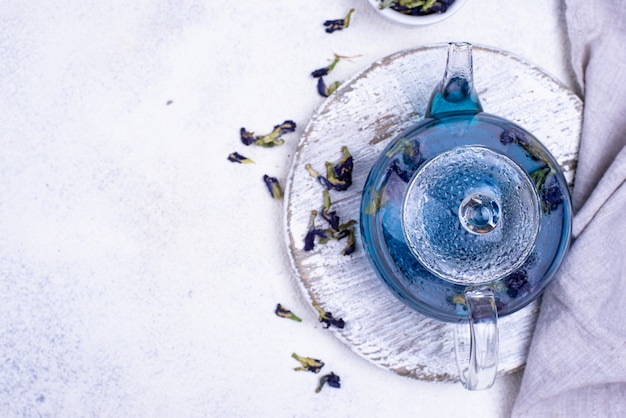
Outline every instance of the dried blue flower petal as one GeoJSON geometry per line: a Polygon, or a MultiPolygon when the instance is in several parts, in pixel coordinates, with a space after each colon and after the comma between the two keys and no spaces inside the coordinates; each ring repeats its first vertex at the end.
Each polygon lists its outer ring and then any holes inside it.
{"type": "Polygon", "coordinates": [[[322,77],[328,75],[329,71],[328,67],[325,67],[321,68],[314,70],[311,74],[312,77],[317,78],[322,77]]]}
{"type": "Polygon", "coordinates": [[[341,150],[342,150],[342,157],[339,161],[333,168],[334,174],[336,178],[343,180],[351,185],[352,183],[353,158],[349,151],[347,146],[343,146],[341,150]]]}
{"type": "Polygon", "coordinates": [[[529,285],[526,271],[523,270],[514,272],[508,276],[503,281],[507,288],[507,293],[510,298],[515,298],[522,293],[526,293],[529,289],[529,285]]]}
{"type": "Polygon", "coordinates": [[[327,97],[331,95],[342,84],[338,81],[335,81],[328,86],[323,78],[323,77],[329,75],[341,59],[350,59],[350,57],[342,56],[335,54],[332,62],[328,66],[316,69],[311,74],[311,76],[318,79],[317,86],[317,90],[319,95],[323,97],[327,97]]]}
{"type": "Polygon", "coordinates": [[[274,126],[273,130],[269,134],[257,136],[252,132],[247,131],[243,126],[240,130],[240,139],[244,145],[249,145],[254,144],[263,147],[272,147],[284,144],[283,135],[290,132],[294,132],[296,128],[295,122],[291,120],[285,120],[282,124],[274,126]]]}
{"type": "Polygon", "coordinates": [[[300,318],[292,312],[291,311],[287,309],[279,303],[276,307],[275,312],[276,315],[285,318],[293,320],[297,322],[301,322],[301,318],[300,318]]]}
{"type": "Polygon", "coordinates": [[[304,240],[305,244],[304,247],[304,251],[310,251],[314,249],[315,241],[315,237],[319,237],[319,238],[322,243],[327,241],[330,237],[325,230],[316,228],[315,223],[315,219],[318,213],[316,210],[312,210],[310,216],[308,230],[304,240]]]}
{"type": "Polygon", "coordinates": [[[326,85],[324,80],[323,77],[319,77],[318,80],[317,88],[318,94],[322,96],[323,97],[328,97],[334,92],[337,90],[341,83],[338,81],[333,82],[330,86],[326,85]]]}
{"type": "Polygon", "coordinates": [[[351,186],[352,182],[351,174],[350,176],[337,177],[335,170],[333,165],[329,162],[325,162],[326,170],[326,178],[331,186],[333,190],[341,191],[345,191],[351,186]]]}
{"type": "Polygon", "coordinates": [[[386,154],[389,158],[390,157],[398,153],[402,153],[393,160],[389,170],[396,173],[404,182],[408,182],[423,162],[423,158],[420,149],[420,142],[415,140],[410,140],[403,138],[398,141],[394,145],[386,154]]]}
{"type": "Polygon", "coordinates": [[[286,120],[281,124],[274,127],[275,131],[277,128],[279,131],[279,135],[282,135],[286,133],[293,132],[294,132],[296,128],[296,124],[294,121],[290,120],[286,120]]]}
{"type": "Polygon", "coordinates": [[[237,152],[233,152],[228,156],[228,160],[235,163],[243,163],[247,164],[254,163],[254,161],[242,155],[237,152]]]}
{"type": "Polygon", "coordinates": [[[329,328],[330,326],[334,326],[341,329],[345,328],[345,321],[341,318],[338,319],[333,317],[332,313],[326,311],[322,308],[316,303],[314,301],[313,306],[318,312],[318,317],[319,321],[325,324],[325,328],[329,328]]]}
{"type": "Polygon", "coordinates": [[[389,8],[401,13],[409,15],[420,16],[428,15],[438,13],[445,13],[448,9],[456,0],[381,0],[380,9],[389,8]]]}
{"type": "Polygon", "coordinates": [[[524,147],[530,146],[530,140],[527,138],[525,133],[517,128],[514,127],[502,132],[500,136],[500,142],[505,145],[512,143],[518,144],[524,147]]]}
{"type": "Polygon", "coordinates": [[[350,232],[350,231],[357,222],[355,220],[351,220],[346,223],[339,225],[339,227],[335,231],[334,238],[339,240],[349,236],[350,232]]]}
{"type": "Polygon", "coordinates": [[[312,177],[316,178],[321,185],[326,189],[328,190],[332,188],[332,186],[328,180],[318,172],[314,169],[313,169],[311,164],[310,163],[305,165],[305,168],[309,173],[312,177]]]}
{"type": "Polygon", "coordinates": [[[317,78],[322,77],[327,75],[332,71],[342,58],[348,58],[335,54],[334,53],[334,58],[332,62],[328,66],[324,67],[314,70],[311,74],[312,77],[317,78]]]}
{"type": "Polygon", "coordinates": [[[308,357],[302,357],[293,352],[292,357],[300,362],[301,366],[294,368],[294,370],[299,371],[309,371],[315,373],[319,373],[324,366],[324,362],[320,360],[308,357]]]}
{"type": "Polygon", "coordinates": [[[347,237],[348,237],[347,243],[342,252],[343,255],[349,255],[353,253],[355,251],[356,247],[356,242],[354,228],[351,228],[347,229],[348,233],[347,237]]]}
{"type": "Polygon", "coordinates": [[[339,230],[339,225],[340,219],[338,215],[337,217],[336,211],[330,211],[331,204],[330,194],[328,190],[323,190],[324,201],[324,205],[322,211],[322,217],[327,221],[330,226],[331,230],[339,230]]]}
{"type": "Polygon", "coordinates": [[[322,389],[325,384],[328,384],[328,386],[339,389],[341,387],[340,378],[338,375],[334,374],[334,372],[330,372],[332,373],[325,375],[320,378],[320,381],[318,386],[314,392],[319,393],[322,389]]]}
{"type": "Polygon", "coordinates": [[[550,167],[546,166],[541,168],[537,169],[530,173],[531,178],[535,184],[542,204],[542,211],[545,213],[549,213],[563,203],[563,195],[554,171],[550,167]]]}
{"type": "Polygon", "coordinates": [[[321,175],[308,164],[305,167],[310,174],[317,179],[320,184],[324,187],[323,194],[323,206],[321,212],[322,218],[328,223],[329,228],[322,230],[317,228],[315,224],[315,219],[317,215],[317,211],[312,211],[311,214],[307,233],[304,239],[305,245],[303,250],[308,251],[313,250],[315,243],[315,238],[319,236],[319,243],[324,244],[331,239],[340,240],[347,237],[347,243],[342,252],[343,255],[350,255],[355,251],[356,247],[355,230],[354,226],[357,222],[353,220],[340,224],[340,218],[335,211],[331,210],[332,204],[329,189],[342,190],[347,189],[352,182],[352,170],[353,166],[352,157],[346,147],[342,147],[343,156],[339,162],[334,166],[330,163],[326,161],[327,173],[327,178],[321,175]]]}
{"type": "Polygon", "coordinates": [[[540,197],[542,204],[542,209],[545,213],[549,213],[553,210],[557,209],[559,205],[563,204],[563,196],[562,191],[554,174],[555,173],[550,173],[553,174],[549,176],[549,180],[545,180],[541,189],[540,190],[540,197]]]}
{"type": "Polygon", "coordinates": [[[283,195],[283,193],[278,181],[275,177],[267,176],[269,175],[264,175],[263,179],[271,195],[274,199],[278,200],[282,199],[283,195]]]}
{"type": "Polygon", "coordinates": [[[537,190],[541,190],[548,176],[552,171],[550,167],[546,166],[539,168],[530,173],[530,177],[536,185],[537,190]]]}
{"type": "Polygon", "coordinates": [[[250,132],[245,129],[244,127],[240,128],[240,138],[243,144],[247,146],[253,144],[255,140],[254,132],[250,132]]]}
{"type": "Polygon", "coordinates": [[[344,146],[342,149],[343,156],[338,163],[334,165],[329,162],[325,162],[326,172],[326,177],[322,176],[319,172],[312,168],[311,164],[305,165],[305,169],[314,177],[317,178],[318,182],[326,189],[329,190],[346,191],[352,184],[352,179],[353,161],[348,148],[344,146]]]}
{"type": "Polygon", "coordinates": [[[356,9],[352,8],[343,19],[327,20],[322,25],[326,27],[325,31],[328,33],[332,33],[335,31],[341,30],[349,27],[351,15],[356,9]]]}

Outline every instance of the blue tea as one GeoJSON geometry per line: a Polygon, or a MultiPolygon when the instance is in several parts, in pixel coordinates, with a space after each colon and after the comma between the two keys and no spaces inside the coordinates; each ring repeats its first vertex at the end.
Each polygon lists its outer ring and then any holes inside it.
{"type": "Polygon", "coordinates": [[[378,274],[397,297],[414,309],[433,318],[450,322],[467,321],[466,290],[479,286],[492,289],[498,316],[506,315],[524,307],[539,296],[554,275],[569,245],[572,213],[568,187],[557,163],[547,150],[531,133],[511,122],[484,112],[473,87],[471,71],[465,63],[449,62],[443,81],[433,94],[424,121],[391,141],[372,168],[364,188],[361,209],[361,233],[364,247],[378,274]]]}

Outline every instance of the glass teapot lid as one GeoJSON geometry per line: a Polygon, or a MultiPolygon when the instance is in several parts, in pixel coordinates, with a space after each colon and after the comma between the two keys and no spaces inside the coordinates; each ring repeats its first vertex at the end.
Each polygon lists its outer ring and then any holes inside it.
{"type": "Polygon", "coordinates": [[[568,188],[558,165],[545,147],[529,132],[509,121],[483,112],[473,84],[471,48],[470,44],[451,44],[444,77],[433,93],[423,121],[392,140],[373,166],[364,188],[361,210],[361,234],[366,251],[377,272],[392,290],[414,309],[440,320],[457,321],[467,319],[463,295],[468,288],[484,284],[493,288],[499,315],[511,313],[528,304],[540,294],[553,276],[568,248],[572,215],[568,188]]]}

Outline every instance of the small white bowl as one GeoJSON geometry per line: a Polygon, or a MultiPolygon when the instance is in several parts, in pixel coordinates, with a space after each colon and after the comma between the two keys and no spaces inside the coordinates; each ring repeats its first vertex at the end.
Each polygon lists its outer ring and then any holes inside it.
{"type": "Polygon", "coordinates": [[[411,26],[419,26],[432,24],[447,18],[458,11],[467,0],[457,0],[443,13],[436,13],[428,15],[420,16],[407,15],[396,11],[390,8],[381,9],[379,8],[380,0],[367,0],[375,9],[380,14],[386,18],[399,23],[411,26]]]}

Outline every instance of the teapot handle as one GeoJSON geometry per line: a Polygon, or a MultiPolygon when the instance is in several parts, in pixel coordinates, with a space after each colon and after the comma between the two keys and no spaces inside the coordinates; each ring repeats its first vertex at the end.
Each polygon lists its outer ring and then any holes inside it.
{"type": "Polygon", "coordinates": [[[490,388],[495,380],[498,362],[498,348],[499,342],[498,338],[497,313],[493,289],[486,287],[479,287],[466,290],[465,299],[468,311],[469,323],[469,339],[467,335],[468,327],[466,323],[455,325],[455,348],[458,368],[461,381],[468,390],[481,390],[490,388]],[[469,357],[468,354],[468,339],[469,341],[469,357]]]}

